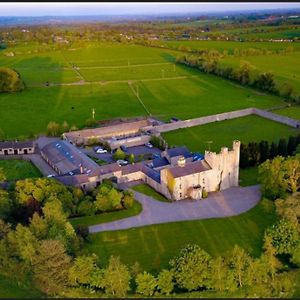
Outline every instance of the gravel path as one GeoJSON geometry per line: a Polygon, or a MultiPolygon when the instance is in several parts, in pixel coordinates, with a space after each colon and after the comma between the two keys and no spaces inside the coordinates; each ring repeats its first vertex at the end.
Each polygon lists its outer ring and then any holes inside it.
{"type": "Polygon", "coordinates": [[[259,201],[261,197],[259,184],[254,186],[244,187],[234,187],[223,191],[210,194],[208,198],[200,200],[185,200],[169,203],[162,202],[155,200],[150,197],[140,193],[134,192],[136,200],[142,204],[143,208],[142,212],[139,215],[120,220],[102,224],[90,226],[89,229],[90,233],[119,230],[148,225],[180,221],[189,220],[227,217],[237,215],[247,211],[255,206],[259,201]]]}

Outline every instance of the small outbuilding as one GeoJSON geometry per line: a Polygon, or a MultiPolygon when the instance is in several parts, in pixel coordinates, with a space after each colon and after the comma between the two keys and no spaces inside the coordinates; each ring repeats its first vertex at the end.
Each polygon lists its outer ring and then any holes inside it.
{"type": "Polygon", "coordinates": [[[3,141],[5,142],[0,142],[0,155],[20,155],[33,154],[35,151],[35,143],[32,141],[3,141]]]}

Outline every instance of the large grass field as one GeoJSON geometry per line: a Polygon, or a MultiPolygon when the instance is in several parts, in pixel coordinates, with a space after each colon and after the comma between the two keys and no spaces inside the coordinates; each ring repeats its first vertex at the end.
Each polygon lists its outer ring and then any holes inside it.
{"type": "Polygon", "coordinates": [[[256,68],[252,71],[255,73],[270,71],[275,75],[275,80],[279,87],[286,83],[294,87],[295,90],[298,94],[300,91],[300,63],[299,65],[300,57],[300,52],[296,52],[280,55],[251,56],[243,57],[228,57],[221,60],[223,64],[232,66],[235,68],[239,67],[241,61],[246,61],[256,68]]]}
{"type": "Polygon", "coordinates": [[[31,162],[20,160],[0,160],[0,166],[3,170],[7,180],[9,181],[16,180],[20,180],[28,178],[32,178],[41,177],[41,173],[40,172],[31,162]]]}
{"type": "Polygon", "coordinates": [[[121,117],[129,117],[147,115],[146,111],[137,98],[135,92],[139,85],[139,96],[151,114],[165,120],[175,116],[182,118],[190,118],[255,106],[262,108],[272,107],[282,104],[282,100],[277,97],[263,94],[247,88],[241,87],[230,82],[214,76],[208,75],[186,67],[173,65],[177,52],[165,49],[150,48],[133,45],[108,44],[93,43],[85,48],[76,48],[68,50],[29,54],[24,51],[14,57],[0,56],[0,63],[5,66],[11,66],[20,72],[29,88],[20,93],[0,95],[0,111],[4,112],[0,119],[0,128],[8,138],[22,137],[32,133],[36,134],[45,132],[47,124],[52,120],[62,123],[65,119],[70,125],[83,126],[86,120],[91,117],[92,108],[96,109],[96,118],[100,120],[121,117]],[[75,85],[62,85],[46,87],[42,84],[46,81],[53,83],[74,83],[75,85]],[[82,85],[78,82],[83,78],[90,83],[82,85]],[[73,64],[79,66],[78,70],[72,69],[73,64]]]}
{"type": "MultiPolygon", "coordinates": [[[[229,54],[233,53],[234,49],[242,49],[249,48],[260,49],[277,50],[281,50],[286,48],[292,45],[295,49],[300,50],[300,43],[294,43],[293,44],[287,43],[283,43],[261,42],[245,42],[223,41],[208,41],[186,40],[182,40],[180,41],[167,41],[162,43],[171,48],[174,47],[174,49],[181,45],[186,47],[190,47],[192,50],[211,49],[220,50],[218,51],[228,50],[229,54]]],[[[231,32],[233,31],[228,31],[231,32]]]]}
{"type": "Polygon", "coordinates": [[[192,151],[198,151],[203,152],[208,149],[207,141],[212,141],[211,150],[219,152],[222,146],[232,147],[232,141],[237,139],[244,143],[253,142],[259,142],[262,140],[267,140],[270,142],[277,141],[281,138],[287,138],[291,135],[295,135],[299,133],[297,129],[269,120],[253,115],[245,117],[207,124],[199,126],[177,130],[162,134],[170,146],[185,145],[192,151]]]}
{"type": "Polygon", "coordinates": [[[110,255],[119,255],[124,263],[130,265],[137,261],[140,263],[141,267],[147,270],[156,270],[167,266],[170,259],[179,253],[180,249],[189,243],[198,244],[209,253],[214,256],[221,255],[225,255],[237,244],[244,248],[253,255],[258,256],[261,252],[263,233],[266,227],[274,223],[275,219],[273,208],[273,204],[267,200],[263,200],[253,209],[245,213],[235,217],[171,223],[135,228],[127,230],[98,233],[90,235],[91,242],[85,245],[89,251],[96,253],[104,264],[106,264],[110,255]]]}

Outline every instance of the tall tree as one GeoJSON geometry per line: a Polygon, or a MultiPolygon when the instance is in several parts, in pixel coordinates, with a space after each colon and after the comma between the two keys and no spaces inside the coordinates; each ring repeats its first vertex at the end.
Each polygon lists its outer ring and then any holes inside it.
{"type": "Polygon", "coordinates": [[[185,288],[190,291],[195,290],[202,287],[210,287],[211,283],[211,258],[209,254],[197,245],[188,245],[182,249],[179,256],[171,260],[170,263],[171,269],[174,274],[174,277],[177,283],[180,287],[185,288]]]}
{"type": "Polygon", "coordinates": [[[105,293],[115,297],[125,297],[130,288],[129,282],[131,278],[130,273],[128,269],[125,265],[120,262],[120,258],[118,257],[111,256],[109,260],[109,264],[107,268],[105,269],[103,277],[103,285],[105,289],[105,293]]]}
{"type": "Polygon", "coordinates": [[[281,138],[278,143],[278,155],[285,157],[286,157],[288,153],[287,150],[287,143],[285,138],[281,138]]]}
{"type": "Polygon", "coordinates": [[[163,269],[159,274],[157,280],[157,285],[160,292],[161,293],[167,295],[169,295],[173,290],[174,286],[173,277],[173,273],[169,270],[163,269]]]}
{"type": "Polygon", "coordinates": [[[136,288],[137,293],[141,294],[141,295],[149,297],[153,296],[157,287],[157,280],[152,274],[145,272],[138,274],[136,278],[137,290],[136,288]]]}
{"type": "Polygon", "coordinates": [[[57,295],[61,294],[67,286],[68,282],[68,271],[70,267],[70,257],[66,254],[64,246],[60,242],[56,240],[43,240],[33,260],[33,277],[35,282],[40,289],[48,295],[57,295]]]}

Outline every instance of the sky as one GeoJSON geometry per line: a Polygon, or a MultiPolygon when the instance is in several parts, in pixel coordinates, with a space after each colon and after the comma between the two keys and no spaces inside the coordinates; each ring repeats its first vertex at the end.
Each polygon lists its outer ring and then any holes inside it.
{"type": "Polygon", "coordinates": [[[300,8],[300,3],[276,2],[272,3],[268,2],[264,3],[250,2],[246,3],[236,2],[232,3],[228,2],[216,3],[211,2],[207,3],[190,3],[186,2],[180,3],[162,3],[164,2],[156,3],[150,2],[146,3],[138,2],[118,2],[112,3],[104,2],[100,3],[86,2],[61,2],[57,3],[53,2],[28,2],[22,3],[4,2],[0,2],[0,16],[69,16],[92,15],[114,15],[137,14],[145,15],[154,14],[179,13],[188,13],[192,12],[197,13],[244,10],[270,9],[283,8],[300,8]]]}

